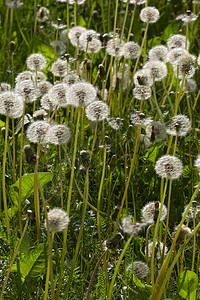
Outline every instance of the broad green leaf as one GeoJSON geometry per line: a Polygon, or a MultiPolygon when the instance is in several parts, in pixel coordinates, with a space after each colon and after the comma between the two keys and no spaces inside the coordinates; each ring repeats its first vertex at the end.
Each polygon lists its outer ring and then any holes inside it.
{"type": "Polygon", "coordinates": [[[142,299],[148,300],[150,297],[152,293],[152,286],[146,284],[146,285],[143,284],[140,280],[140,279],[135,276],[133,275],[135,274],[131,274],[132,277],[132,281],[131,286],[137,293],[137,299],[140,300],[144,300],[142,299]]]}
{"type": "Polygon", "coordinates": [[[165,29],[162,35],[162,39],[165,41],[167,41],[167,40],[170,36],[171,35],[172,35],[180,33],[180,23],[176,21],[174,21],[170,23],[169,24],[165,29]]]}
{"type": "Polygon", "coordinates": [[[161,147],[164,147],[161,145],[156,146],[158,145],[154,146],[156,147],[152,147],[148,149],[147,148],[147,152],[146,155],[145,155],[147,159],[153,163],[155,163],[159,154],[161,147]]]}
{"type": "Polygon", "coordinates": [[[40,244],[33,249],[28,250],[23,257],[19,259],[18,263],[14,264],[12,267],[11,271],[16,272],[19,270],[21,275],[24,280],[27,279],[39,277],[43,275],[46,270],[47,264],[47,248],[44,244],[40,244]]]}
{"type": "Polygon", "coordinates": [[[189,270],[186,270],[182,272],[177,279],[178,291],[179,295],[185,299],[190,300],[195,300],[196,298],[196,293],[198,285],[198,278],[197,274],[189,270]]]}
{"type": "MultiPolygon", "coordinates": [[[[25,199],[29,198],[34,191],[34,173],[30,173],[22,176],[21,195],[21,199],[22,203],[25,199]]],[[[47,172],[39,172],[38,175],[41,187],[42,186],[46,184],[53,179],[53,173],[47,172]]],[[[18,199],[19,183],[19,179],[18,179],[15,184],[13,184],[10,188],[10,195],[13,202],[14,203],[18,203],[18,199]]]]}
{"type": "Polygon", "coordinates": [[[86,23],[84,19],[81,15],[78,15],[77,24],[79,24],[79,26],[84,26],[82,27],[86,26],[86,23]]]}
{"type": "Polygon", "coordinates": [[[5,121],[4,123],[1,119],[0,122],[0,127],[4,127],[5,125],[5,121]]]}

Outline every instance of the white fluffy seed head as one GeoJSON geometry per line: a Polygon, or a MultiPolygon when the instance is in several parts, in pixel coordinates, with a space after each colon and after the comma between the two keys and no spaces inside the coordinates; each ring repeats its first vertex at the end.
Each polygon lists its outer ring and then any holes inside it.
{"type": "Polygon", "coordinates": [[[131,216],[127,216],[122,219],[122,228],[123,232],[128,234],[131,235],[137,235],[142,231],[145,226],[145,225],[146,224],[137,222],[133,223],[133,217],[131,216]]]}
{"type": "Polygon", "coordinates": [[[22,96],[11,91],[6,91],[8,92],[2,92],[0,95],[0,114],[7,116],[10,118],[17,118],[21,117],[23,113],[24,99],[22,96]]]}
{"type": "Polygon", "coordinates": [[[160,81],[166,77],[167,75],[167,68],[165,63],[158,60],[151,60],[144,64],[143,69],[148,69],[150,73],[150,74],[155,80],[156,81],[160,81]]]}
{"type": "Polygon", "coordinates": [[[49,97],[54,104],[59,106],[60,107],[67,107],[69,103],[68,102],[67,98],[68,86],[64,83],[57,83],[59,84],[55,84],[50,90],[48,94],[49,94],[49,97]]]}
{"type": "Polygon", "coordinates": [[[85,28],[81,26],[76,26],[74,27],[73,27],[69,29],[69,33],[68,36],[70,41],[72,45],[76,47],[79,42],[80,37],[82,33],[86,31],[86,28],[85,28]]]}
{"type": "Polygon", "coordinates": [[[150,98],[151,96],[151,88],[147,86],[136,86],[133,90],[133,94],[136,99],[141,100],[146,100],[150,98]]]}
{"type": "Polygon", "coordinates": [[[38,53],[33,53],[35,54],[32,54],[28,57],[26,61],[27,65],[28,68],[33,71],[43,70],[45,67],[47,62],[46,59],[43,55],[38,53]]]}
{"type": "MultiPolygon", "coordinates": [[[[158,202],[150,202],[143,207],[142,212],[142,221],[145,223],[150,224],[154,224],[152,223],[156,222],[155,217],[154,219],[155,214],[159,212],[161,205],[161,203],[157,201],[158,202]]],[[[163,205],[161,214],[160,219],[160,221],[166,220],[165,219],[167,215],[167,207],[164,205],[163,205]]]]}
{"type": "MultiPolygon", "coordinates": [[[[185,50],[186,41],[186,37],[184,35],[178,34],[174,34],[176,35],[171,35],[167,41],[167,45],[170,51],[171,50],[175,48],[184,48],[185,50]]],[[[187,40],[187,50],[189,47],[189,43],[187,40]]]]}
{"type": "Polygon", "coordinates": [[[36,121],[29,125],[28,129],[27,130],[26,135],[29,141],[33,143],[39,143],[44,144],[48,143],[47,138],[46,140],[47,131],[49,127],[50,126],[48,122],[41,120],[43,121],[36,121]]]}
{"type": "Polygon", "coordinates": [[[66,60],[64,60],[59,58],[52,64],[51,71],[54,76],[61,77],[63,77],[67,75],[67,74],[70,69],[70,68],[66,60]]]}
{"type": "Polygon", "coordinates": [[[180,159],[174,156],[168,155],[164,155],[156,162],[155,169],[156,173],[162,178],[174,179],[178,179],[182,174],[183,170],[183,165],[180,159]]]}
{"type": "MultiPolygon", "coordinates": [[[[155,246],[155,257],[158,259],[160,259],[162,255],[163,249],[163,243],[161,242],[156,241],[155,246]]],[[[154,241],[152,241],[148,243],[148,257],[151,257],[152,256],[153,242],[154,241]]],[[[165,245],[164,256],[167,254],[168,250],[168,249],[165,245]]],[[[146,246],[145,249],[145,254],[147,254],[146,251],[146,246]]]]}
{"type": "Polygon", "coordinates": [[[144,278],[148,276],[149,272],[150,271],[148,266],[145,262],[139,261],[133,261],[135,262],[130,263],[127,268],[126,270],[129,271],[131,271],[136,277],[140,279],[144,278]]]}
{"type": "Polygon", "coordinates": [[[153,79],[151,75],[149,70],[147,69],[141,69],[137,71],[134,75],[134,84],[137,86],[144,86],[151,87],[153,84],[153,79]]]}
{"type": "Polygon", "coordinates": [[[166,46],[162,45],[158,45],[156,46],[151,49],[150,50],[148,54],[149,56],[149,60],[157,60],[161,61],[165,63],[167,62],[167,58],[168,50],[166,46]]]}
{"type": "Polygon", "coordinates": [[[141,49],[139,45],[133,41],[132,41],[125,43],[123,47],[124,57],[127,59],[135,59],[140,55],[141,49]]]}
{"type": "Polygon", "coordinates": [[[38,89],[33,82],[34,81],[29,80],[25,80],[16,84],[15,88],[15,92],[23,96],[26,101],[26,103],[30,103],[36,101],[40,94],[39,90],[38,89]]]}
{"type": "Polygon", "coordinates": [[[157,22],[160,16],[158,9],[157,9],[154,7],[146,7],[142,9],[140,14],[140,18],[142,22],[149,23],[153,23],[157,22]]]}
{"type": "Polygon", "coordinates": [[[87,106],[86,111],[85,109],[86,116],[89,120],[94,121],[101,121],[107,119],[109,114],[109,108],[107,104],[101,101],[94,101],[94,102],[87,106]]]}
{"type": "MultiPolygon", "coordinates": [[[[66,230],[65,229],[69,223],[69,218],[67,214],[63,209],[59,208],[54,208],[50,210],[49,209],[48,215],[47,213],[49,228],[50,232],[60,232],[64,230],[66,230]]],[[[46,221],[45,219],[45,223],[44,224],[46,228],[47,226],[46,221]]]]}
{"type": "Polygon", "coordinates": [[[65,125],[58,124],[50,126],[46,135],[46,140],[47,138],[48,143],[57,145],[62,144],[66,144],[70,141],[71,137],[71,133],[70,128],[65,125]]]}
{"type": "Polygon", "coordinates": [[[95,101],[97,94],[96,90],[93,86],[93,85],[87,82],[83,82],[83,81],[71,85],[68,90],[67,95],[67,100],[70,102],[68,103],[76,107],[82,107],[87,106],[93,102],[95,101]]]}
{"type": "Polygon", "coordinates": [[[189,131],[191,128],[190,120],[187,116],[179,114],[173,117],[172,116],[172,121],[170,125],[166,128],[166,131],[169,135],[176,136],[184,137],[189,131]]]}
{"type": "Polygon", "coordinates": [[[116,57],[121,58],[124,54],[124,43],[122,40],[120,43],[120,39],[119,37],[115,37],[114,41],[113,39],[112,39],[107,42],[106,51],[108,54],[114,57],[116,57]]]}

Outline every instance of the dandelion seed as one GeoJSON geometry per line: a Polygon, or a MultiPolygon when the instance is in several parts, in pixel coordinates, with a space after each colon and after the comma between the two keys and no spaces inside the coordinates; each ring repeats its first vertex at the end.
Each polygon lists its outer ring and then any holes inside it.
{"type": "Polygon", "coordinates": [[[95,101],[97,95],[96,90],[93,86],[93,85],[87,82],[80,82],[73,84],[69,87],[67,97],[68,101],[69,99],[69,104],[70,104],[76,107],[82,107],[87,106],[91,103],[95,101]]]}
{"type": "Polygon", "coordinates": [[[14,8],[21,8],[19,7],[23,6],[24,3],[20,2],[22,0],[6,0],[6,4],[9,8],[13,9],[14,8]]]}
{"type": "Polygon", "coordinates": [[[50,126],[48,122],[42,120],[38,120],[29,125],[29,126],[26,132],[26,135],[29,141],[33,143],[39,143],[44,144],[48,143],[48,142],[46,138],[46,134],[49,127],[50,126]]]}
{"type": "Polygon", "coordinates": [[[72,45],[76,47],[79,42],[80,37],[83,32],[86,32],[86,28],[85,28],[81,26],[74,26],[76,27],[71,27],[73,28],[69,29],[69,33],[68,36],[72,45]]]}
{"type": "Polygon", "coordinates": [[[153,141],[161,142],[166,139],[166,133],[165,129],[160,121],[155,121],[151,123],[152,124],[147,125],[146,130],[146,135],[153,141]]]}
{"type": "Polygon", "coordinates": [[[142,5],[142,4],[146,3],[146,0],[121,0],[122,2],[132,4],[142,5]]]}
{"type": "Polygon", "coordinates": [[[200,66],[200,55],[199,53],[197,60],[198,65],[200,66]]]}
{"type": "MultiPolygon", "coordinates": [[[[155,257],[158,259],[160,259],[163,251],[163,243],[161,242],[156,241],[155,246],[155,257]]],[[[152,241],[148,243],[148,257],[151,257],[152,255],[153,241],[152,241]]],[[[168,250],[168,249],[165,245],[164,256],[167,254],[168,250]]],[[[146,247],[145,249],[145,255],[146,253],[146,247]]]]}
{"type": "Polygon", "coordinates": [[[71,137],[71,132],[69,128],[65,125],[56,125],[58,124],[50,126],[50,127],[47,133],[46,138],[48,142],[48,143],[57,145],[62,144],[66,144],[70,141],[71,137]]]}
{"type": "Polygon", "coordinates": [[[167,62],[167,58],[168,50],[166,46],[162,45],[158,45],[154,47],[149,51],[148,56],[149,54],[149,60],[158,60],[165,63],[167,62]]]}
{"type": "Polygon", "coordinates": [[[5,92],[2,92],[0,95],[0,114],[3,115],[7,116],[10,118],[18,118],[22,116],[23,112],[23,106],[24,101],[23,97],[13,92],[9,91],[5,92]]]}
{"type": "Polygon", "coordinates": [[[66,64],[68,64],[67,61],[59,58],[52,64],[51,71],[54,76],[62,77],[66,76],[68,72],[70,69],[69,65],[66,64]]]}
{"type": "Polygon", "coordinates": [[[153,79],[151,75],[149,70],[147,69],[140,69],[142,70],[138,70],[134,75],[134,84],[137,86],[142,86],[151,87],[153,84],[153,79]]]}
{"type": "MultiPolygon", "coordinates": [[[[161,203],[158,201],[154,202],[150,202],[143,207],[142,212],[142,220],[143,222],[148,224],[152,224],[157,221],[158,214],[161,206],[161,203]]],[[[160,219],[160,221],[166,220],[165,219],[167,215],[167,207],[164,205],[163,205],[161,214],[160,219]]]]}
{"type": "Polygon", "coordinates": [[[70,4],[75,4],[76,3],[78,5],[84,4],[86,1],[87,0],[68,0],[66,1],[70,4]]]}
{"type": "Polygon", "coordinates": [[[123,47],[123,50],[124,54],[123,54],[126,59],[136,59],[140,54],[141,50],[140,46],[136,43],[132,41],[125,43],[123,47]]]}
{"type": "Polygon", "coordinates": [[[92,121],[101,121],[107,118],[108,118],[109,112],[109,108],[107,104],[101,101],[95,101],[88,105],[85,111],[86,115],[87,118],[92,121]]]}
{"type": "Polygon", "coordinates": [[[56,46],[56,54],[59,56],[65,53],[66,51],[66,46],[63,42],[58,40],[59,41],[53,41],[49,44],[55,49],[56,46]]]}
{"type": "Polygon", "coordinates": [[[157,22],[160,16],[158,9],[157,9],[154,7],[146,7],[142,9],[140,14],[140,18],[142,22],[149,23],[153,23],[157,22]]]}
{"type": "Polygon", "coordinates": [[[33,118],[37,118],[42,119],[46,116],[47,116],[47,112],[43,109],[38,109],[40,110],[36,110],[33,114],[33,118]]]}
{"type": "Polygon", "coordinates": [[[42,81],[46,81],[46,76],[43,72],[39,71],[35,72],[37,73],[33,73],[34,77],[33,76],[34,83],[37,82],[37,84],[42,81]]]}
{"type": "Polygon", "coordinates": [[[16,76],[15,81],[17,84],[21,82],[22,81],[29,80],[34,81],[34,77],[35,77],[33,73],[30,71],[24,71],[20,73],[16,76]]]}
{"type": "Polygon", "coordinates": [[[144,229],[145,225],[146,224],[137,222],[133,223],[133,217],[131,216],[127,216],[122,219],[122,228],[123,232],[128,234],[131,235],[137,235],[144,229]]]}
{"type": "Polygon", "coordinates": [[[166,132],[170,135],[174,136],[178,136],[182,137],[186,135],[190,130],[191,128],[190,121],[188,117],[184,115],[179,114],[173,117],[172,118],[172,123],[166,128],[166,132]]]}
{"type": "Polygon", "coordinates": [[[136,86],[133,90],[133,94],[136,99],[141,100],[146,100],[150,98],[151,96],[151,88],[147,86],[136,86]]]}
{"type": "Polygon", "coordinates": [[[25,98],[27,103],[30,103],[36,101],[39,96],[39,90],[35,87],[34,83],[30,80],[25,80],[16,84],[15,88],[15,92],[21,95],[25,98]]]}
{"type": "MultiPolygon", "coordinates": [[[[67,214],[63,209],[59,208],[54,208],[50,210],[49,209],[48,215],[47,213],[49,228],[50,232],[59,232],[64,231],[67,226],[69,223],[69,218],[67,214]]],[[[46,221],[46,219],[44,224],[47,229],[46,221]]]]}
{"type": "Polygon", "coordinates": [[[144,70],[148,69],[150,71],[150,75],[156,80],[154,81],[160,81],[166,77],[167,75],[167,69],[166,64],[158,60],[151,60],[144,64],[143,68],[144,70]]]}
{"type": "Polygon", "coordinates": [[[150,139],[143,134],[140,134],[140,145],[141,149],[148,149],[149,148],[151,144],[150,139]]]}
{"type": "Polygon", "coordinates": [[[49,94],[49,98],[51,98],[52,102],[55,104],[60,106],[61,107],[67,107],[69,103],[68,102],[67,96],[68,90],[68,86],[64,83],[57,83],[59,84],[55,84],[50,90],[48,94],[49,94]]]}
{"type": "Polygon", "coordinates": [[[87,43],[89,44],[82,44],[84,45],[80,44],[80,45],[82,48],[82,50],[86,52],[87,50],[87,53],[97,53],[101,50],[102,46],[102,44],[100,40],[93,38],[92,40],[87,43]]]}
{"type": "Polygon", "coordinates": [[[110,40],[107,42],[106,51],[108,54],[114,57],[116,57],[121,58],[124,54],[124,43],[122,40],[120,43],[120,39],[117,37],[116,36],[114,40],[110,40]]]}
{"type": "Polygon", "coordinates": [[[134,262],[129,264],[126,270],[129,271],[133,272],[134,275],[140,279],[144,278],[148,276],[149,272],[150,271],[148,266],[145,262],[139,261],[134,261],[134,262]]]}
{"type": "Polygon", "coordinates": [[[86,48],[86,45],[94,39],[97,39],[98,37],[98,35],[96,31],[91,29],[89,30],[87,30],[83,31],[81,35],[80,36],[79,41],[79,45],[82,47],[86,48]]]}
{"type": "MultiPolygon", "coordinates": [[[[189,221],[193,221],[194,217],[196,220],[196,217],[199,215],[200,211],[200,205],[197,206],[197,205],[196,201],[193,201],[192,205],[190,207],[188,212],[186,216],[186,221],[189,220],[189,221]]],[[[187,204],[184,208],[184,210],[182,214],[182,218],[183,217],[188,207],[188,206],[187,204]]]]}
{"type": "Polygon", "coordinates": [[[31,71],[42,70],[45,68],[47,62],[45,57],[41,54],[36,53],[32,54],[28,57],[26,61],[27,65],[27,66],[31,71]]]}
{"type": "Polygon", "coordinates": [[[164,155],[156,162],[155,169],[156,173],[162,178],[174,179],[178,179],[182,174],[183,170],[183,165],[180,159],[174,156],[168,155],[164,155]]]}
{"type": "MultiPolygon", "coordinates": [[[[171,35],[167,41],[167,45],[170,51],[171,50],[175,48],[185,48],[186,42],[186,38],[185,36],[180,34],[175,34],[177,35],[171,35]]],[[[189,47],[189,43],[187,40],[187,50],[189,47]]]]}
{"type": "Polygon", "coordinates": [[[61,22],[61,18],[60,20],[59,18],[57,23],[52,22],[51,25],[53,27],[57,30],[61,30],[66,28],[68,26],[66,24],[62,24],[61,22]]]}
{"type": "Polygon", "coordinates": [[[48,21],[50,17],[50,13],[49,9],[48,9],[45,7],[40,7],[38,11],[38,16],[37,14],[38,20],[38,22],[42,23],[47,21],[47,19],[48,21]]]}

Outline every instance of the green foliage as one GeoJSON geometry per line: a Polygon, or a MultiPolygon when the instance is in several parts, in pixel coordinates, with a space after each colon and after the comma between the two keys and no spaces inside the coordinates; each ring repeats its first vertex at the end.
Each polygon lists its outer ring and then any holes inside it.
{"type": "Polygon", "coordinates": [[[182,272],[177,279],[178,291],[179,295],[183,297],[184,299],[191,300],[196,299],[196,295],[198,284],[198,278],[197,274],[189,270],[186,270],[182,272]]]}

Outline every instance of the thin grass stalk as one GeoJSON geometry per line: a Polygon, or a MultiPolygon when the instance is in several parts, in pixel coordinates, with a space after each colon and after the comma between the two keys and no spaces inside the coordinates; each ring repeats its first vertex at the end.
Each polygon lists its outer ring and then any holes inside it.
{"type": "Polygon", "coordinates": [[[13,176],[13,182],[16,182],[15,168],[16,158],[16,154],[15,139],[15,135],[14,124],[14,120],[12,117],[12,127],[13,143],[13,155],[12,160],[13,176]]]}
{"type": "Polygon", "coordinates": [[[74,26],[77,26],[77,21],[76,17],[77,11],[76,1],[75,0],[74,7],[74,26]]]}
{"type": "Polygon", "coordinates": [[[151,276],[152,288],[154,285],[154,264],[155,252],[155,248],[158,232],[159,225],[160,221],[160,218],[164,202],[167,189],[168,181],[168,177],[165,182],[164,190],[161,200],[161,204],[159,210],[159,212],[157,220],[155,227],[154,235],[153,240],[152,252],[151,259],[151,276]]]}
{"type": "Polygon", "coordinates": [[[130,169],[127,182],[126,183],[125,189],[121,203],[120,209],[118,214],[115,226],[113,233],[113,237],[114,236],[117,230],[117,228],[119,221],[122,209],[123,209],[124,201],[125,201],[128,190],[129,185],[133,169],[135,163],[136,157],[138,151],[140,136],[141,130],[140,126],[137,126],[136,137],[136,138],[133,157],[131,163],[130,169]]]}
{"type": "Polygon", "coordinates": [[[116,28],[117,21],[118,11],[118,4],[119,0],[116,0],[115,7],[115,15],[114,20],[113,35],[113,42],[115,38],[116,28]]]}
{"type": "Polygon", "coordinates": [[[103,30],[104,34],[106,31],[105,26],[105,22],[104,9],[103,5],[104,1],[102,0],[100,1],[101,11],[102,22],[103,30]]]}
{"type": "MultiPolygon", "coordinates": [[[[181,97],[184,84],[185,78],[185,72],[184,74],[182,80],[180,89],[177,91],[178,96],[176,96],[175,105],[175,110],[174,115],[177,115],[178,110],[178,106],[180,103],[180,101],[181,97]]],[[[178,77],[177,75],[177,79],[178,81],[178,77]]]]}
{"type": "Polygon", "coordinates": [[[10,226],[8,212],[7,202],[6,189],[6,185],[5,180],[6,176],[5,172],[6,162],[6,158],[8,142],[8,138],[9,124],[9,118],[7,114],[6,119],[6,127],[5,134],[4,151],[3,159],[2,172],[2,187],[3,197],[3,201],[5,216],[6,226],[8,237],[8,241],[10,241],[11,232],[10,231],[10,226]]]}
{"type": "Polygon", "coordinates": [[[127,241],[123,250],[119,258],[117,265],[116,265],[112,280],[110,286],[109,291],[108,300],[111,300],[112,298],[112,294],[113,288],[117,274],[122,260],[133,238],[133,235],[129,237],[128,241],[127,241]]]}
{"type": "Polygon", "coordinates": [[[94,135],[93,140],[92,146],[90,154],[90,160],[89,158],[90,162],[92,161],[92,157],[93,153],[96,140],[97,135],[98,123],[98,119],[96,122],[94,135]]]}
{"type": "Polygon", "coordinates": [[[61,208],[63,208],[63,188],[62,173],[62,165],[61,150],[61,146],[59,143],[59,157],[60,171],[60,182],[61,196],[61,208]]]}
{"type": "MultiPolygon", "coordinates": [[[[37,155],[37,160],[36,163],[34,171],[34,200],[35,216],[36,220],[37,236],[37,242],[39,243],[41,235],[40,234],[40,206],[39,199],[38,182],[37,178],[38,170],[38,159],[39,155],[37,155]]],[[[38,144],[38,147],[37,154],[39,153],[40,144],[38,144]]]]}
{"type": "Polygon", "coordinates": [[[24,101],[23,112],[22,118],[21,133],[20,150],[20,158],[19,175],[19,186],[18,199],[19,197],[18,206],[18,212],[19,224],[20,234],[22,233],[22,229],[21,214],[21,193],[22,177],[22,159],[23,145],[24,129],[24,123],[25,113],[26,105],[26,101],[24,101]]]}
{"type": "Polygon", "coordinates": [[[78,254],[80,246],[82,236],[83,232],[84,225],[86,213],[87,207],[88,192],[89,186],[89,168],[87,168],[86,173],[85,181],[84,194],[83,202],[82,213],[81,224],[77,241],[76,246],[75,253],[72,262],[72,264],[68,280],[65,292],[64,299],[62,300],[66,300],[68,297],[68,295],[70,287],[71,281],[72,283],[74,269],[75,267],[78,254]]]}
{"type": "MultiPolygon", "coordinates": [[[[200,181],[195,191],[192,196],[187,208],[182,218],[174,238],[170,249],[165,259],[161,268],[155,284],[154,286],[151,300],[158,300],[157,296],[162,285],[161,283],[163,282],[164,278],[166,275],[167,268],[170,262],[171,257],[174,249],[176,245],[176,242],[180,233],[181,229],[182,226],[184,222],[190,208],[199,190],[200,186],[200,181]]],[[[199,224],[200,226],[200,223],[199,224]]]]}
{"type": "Polygon", "coordinates": [[[164,78],[162,81],[164,89],[166,92],[168,101],[169,101],[170,106],[173,116],[174,114],[174,110],[173,105],[171,100],[166,86],[165,83],[164,78]]]}
{"type": "Polygon", "coordinates": [[[199,97],[200,95],[200,90],[199,90],[194,102],[193,109],[194,111],[199,97]]]}
{"type": "Polygon", "coordinates": [[[121,43],[123,36],[126,22],[128,14],[129,2],[129,0],[126,5],[126,9],[123,23],[122,28],[120,40],[120,44],[121,43]]]}
{"type": "MultiPolygon", "coordinates": [[[[66,5],[67,17],[67,37],[69,36],[70,21],[69,14],[69,3],[70,2],[66,1],[66,5]]],[[[69,51],[69,47],[70,43],[69,42],[69,38],[67,38],[67,49],[67,53],[69,51]]]]}
{"type": "Polygon", "coordinates": [[[89,296],[93,280],[96,273],[99,265],[101,261],[107,252],[107,250],[105,250],[99,259],[92,274],[90,282],[88,287],[87,294],[85,300],[88,300],[89,298],[89,296]]]}
{"type": "Polygon", "coordinates": [[[132,29],[134,19],[137,6],[137,2],[134,6],[134,9],[132,13],[131,20],[128,33],[127,42],[130,40],[130,37],[132,29]]]}
{"type": "Polygon", "coordinates": [[[108,7],[107,21],[107,32],[110,32],[110,16],[111,4],[111,0],[109,0],[108,7]]]}
{"type": "Polygon", "coordinates": [[[13,255],[12,259],[10,263],[9,268],[4,281],[0,296],[0,300],[4,299],[3,298],[3,295],[8,279],[11,272],[12,267],[15,260],[20,246],[22,242],[28,226],[29,218],[29,216],[26,220],[26,222],[22,233],[19,241],[15,251],[13,255]]]}
{"type": "MultiPolygon", "coordinates": [[[[51,270],[51,261],[49,256],[48,261],[48,263],[46,276],[45,291],[44,296],[44,300],[47,300],[48,298],[48,293],[49,281],[51,270]]],[[[53,243],[55,232],[52,232],[51,245],[50,244],[51,248],[51,254],[52,252],[53,243]]]]}
{"type": "MultiPolygon", "coordinates": [[[[196,234],[194,235],[193,248],[192,263],[191,271],[193,272],[195,263],[195,259],[196,249],[196,234]]],[[[195,229],[196,224],[195,226],[195,212],[193,212],[193,226],[195,229]]]]}
{"type": "MultiPolygon", "coordinates": [[[[147,229],[146,234],[146,242],[145,246],[146,252],[146,264],[149,265],[148,249],[148,244],[149,232],[152,227],[156,225],[155,224],[151,224],[147,229]]],[[[151,283],[150,282],[150,277],[148,274],[147,279],[147,284],[151,283]]]]}

